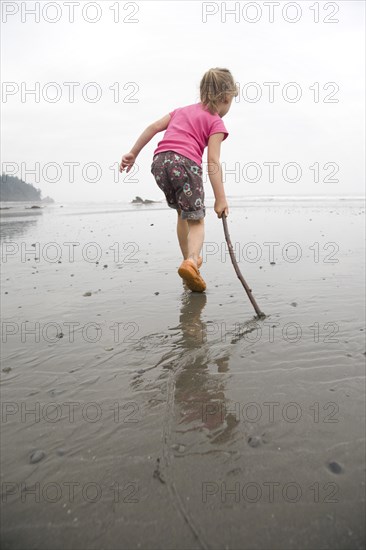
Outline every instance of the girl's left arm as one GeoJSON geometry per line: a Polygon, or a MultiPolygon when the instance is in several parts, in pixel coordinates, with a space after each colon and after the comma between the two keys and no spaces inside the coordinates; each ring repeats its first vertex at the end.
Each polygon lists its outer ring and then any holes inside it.
{"type": "Polygon", "coordinates": [[[120,164],[120,172],[127,168],[126,172],[128,173],[131,169],[138,155],[146,144],[158,133],[165,130],[168,126],[171,118],[169,114],[164,116],[164,117],[149,125],[139,137],[129,153],[127,153],[122,156],[122,160],[120,164]]]}

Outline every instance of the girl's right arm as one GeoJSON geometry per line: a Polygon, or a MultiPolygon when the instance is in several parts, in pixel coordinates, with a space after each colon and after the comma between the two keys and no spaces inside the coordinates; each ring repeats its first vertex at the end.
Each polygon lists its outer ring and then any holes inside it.
{"type": "Polygon", "coordinates": [[[167,129],[171,116],[169,114],[155,122],[149,125],[140,136],[130,151],[130,152],[123,155],[122,160],[120,164],[120,172],[127,168],[126,172],[130,171],[138,155],[144,146],[158,133],[167,129]]]}
{"type": "Polygon", "coordinates": [[[221,218],[223,213],[228,216],[229,211],[222,179],[222,171],[220,161],[220,152],[221,144],[224,138],[224,133],[217,133],[210,136],[208,142],[208,150],[207,157],[209,178],[212,186],[215,198],[215,202],[214,209],[219,218],[221,218]]]}

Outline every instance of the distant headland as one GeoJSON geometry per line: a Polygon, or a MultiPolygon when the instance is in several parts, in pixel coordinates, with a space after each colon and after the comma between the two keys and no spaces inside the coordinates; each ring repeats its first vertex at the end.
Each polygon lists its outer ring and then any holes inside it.
{"type": "Polygon", "coordinates": [[[55,201],[48,196],[44,198],[41,197],[41,190],[15,176],[13,176],[2,173],[0,181],[0,201],[37,201],[45,203],[52,203],[55,201]]]}

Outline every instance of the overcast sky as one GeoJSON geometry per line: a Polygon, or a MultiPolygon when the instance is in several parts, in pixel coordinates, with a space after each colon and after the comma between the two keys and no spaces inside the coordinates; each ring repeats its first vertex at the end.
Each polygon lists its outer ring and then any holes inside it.
{"type": "MultiPolygon", "coordinates": [[[[363,1],[313,2],[308,1],[271,3],[265,2],[207,2],[193,1],[83,2],[74,3],[74,22],[69,22],[71,8],[64,2],[49,2],[45,13],[46,2],[2,2],[2,169],[21,177],[57,200],[130,201],[135,195],[155,199],[164,198],[150,172],[153,151],[164,134],[157,134],[137,158],[138,171],[129,178],[118,174],[116,169],[123,153],[128,152],[145,127],[175,108],[199,101],[199,82],[204,72],[211,67],[229,67],[240,87],[240,94],[223,120],[229,133],[222,150],[227,195],[364,195],[364,41],[365,5],[363,1]],[[39,181],[21,171],[33,169],[39,162],[39,181]],[[70,89],[64,82],[76,82],[74,103],[69,101],[70,89]],[[34,9],[37,3],[40,11],[39,23],[26,10],[34,9]],[[40,89],[39,101],[25,90],[35,88],[37,82],[40,89]],[[52,165],[46,170],[48,163],[58,163],[58,174],[52,165]],[[73,182],[69,163],[75,163],[73,182]],[[100,100],[93,102],[97,89],[101,94],[100,100]],[[60,101],[52,102],[57,89],[60,101]],[[270,101],[270,82],[275,96],[270,101]],[[236,14],[224,13],[236,7],[236,14]],[[89,162],[99,165],[99,173],[89,162]]],[[[211,184],[206,180],[206,196],[212,196],[211,184]]]]}

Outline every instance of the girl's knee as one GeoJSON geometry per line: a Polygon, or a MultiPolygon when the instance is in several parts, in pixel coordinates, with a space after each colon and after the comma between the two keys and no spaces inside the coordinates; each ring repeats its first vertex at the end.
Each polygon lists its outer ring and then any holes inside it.
{"type": "Polygon", "coordinates": [[[187,221],[190,225],[191,224],[195,225],[204,224],[204,218],[201,218],[197,219],[187,219],[187,221]]]}

